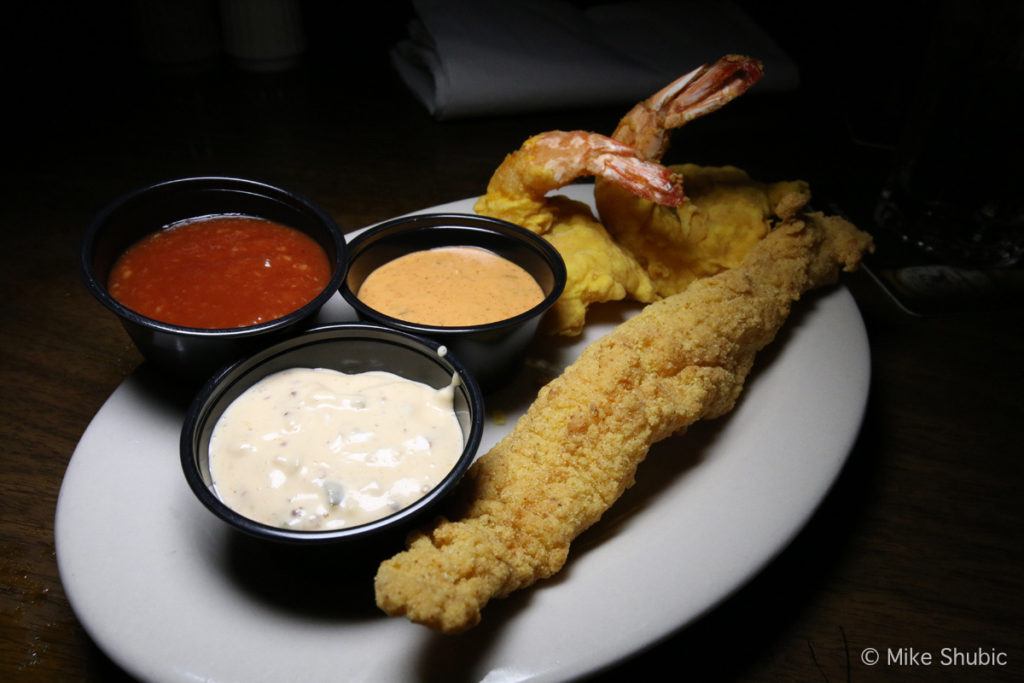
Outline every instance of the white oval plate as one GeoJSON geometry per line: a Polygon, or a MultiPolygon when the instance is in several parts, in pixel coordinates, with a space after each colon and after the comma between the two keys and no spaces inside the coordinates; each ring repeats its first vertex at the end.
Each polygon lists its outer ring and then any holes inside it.
{"type": "MultiPolygon", "coordinates": [[[[763,352],[734,413],[657,445],[638,471],[638,482],[595,527],[578,540],[564,570],[553,579],[487,606],[482,625],[461,636],[443,637],[427,629],[372,610],[372,586],[331,585],[276,567],[270,570],[192,496],[181,471],[178,446],[183,410],[160,397],[143,371],[130,376],[107,400],[80,440],[67,469],[57,505],[55,537],[60,574],[71,606],[92,638],[118,665],[142,679],[169,681],[397,681],[428,678],[499,681],[563,679],[592,672],[631,654],[701,616],[758,572],[806,523],[839,473],[859,430],[869,387],[869,349],[862,319],[849,292],[840,286],[803,300],[774,344],[763,352]]],[[[540,376],[551,367],[564,367],[587,345],[637,309],[612,305],[593,318],[582,338],[568,342],[540,338],[530,357],[541,360],[512,387],[488,399],[488,419],[481,454],[507,432],[532,399],[540,376]]],[[[336,296],[321,315],[326,320],[352,319],[351,310],[336,296]]],[[[570,186],[560,192],[591,203],[593,186],[570,186]]],[[[426,210],[471,212],[474,200],[467,199],[426,210]]]]}

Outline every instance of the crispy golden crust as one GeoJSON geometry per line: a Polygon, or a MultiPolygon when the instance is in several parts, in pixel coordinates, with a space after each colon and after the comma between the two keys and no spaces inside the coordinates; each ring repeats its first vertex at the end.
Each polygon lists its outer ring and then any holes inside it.
{"type": "Polygon", "coordinates": [[[429,533],[414,536],[408,550],[382,563],[376,577],[376,603],[388,614],[401,615],[444,632],[458,632],[476,624],[486,602],[556,573],[565,562],[571,540],[595,522],[633,482],[634,472],[652,444],[702,418],[716,417],[733,408],[756,353],[773,338],[787,316],[792,302],[809,289],[835,280],[839,268],[854,269],[871,239],[843,220],[816,214],[784,224],[759,243],[740,267],[694,283],[685,292],[657,302],[588,348],[564,374],[546,386],[513,431],[473,466],[463,488],[466,499],[458,521],[443,520],[429,533]]]}
{"type": "Polygon", "coordinates": [[[545,318],[544,329],[549,333],[573,336],[581,333],[590,304],[627,298],[646,303],[655,300],[654,288],[646,272],[633,256],[614,241],[586,204],[548,193],[586,174],[601,177],[630,196],[637,195],[652,201],[678,205],[683,199],[678,177],[663,167],[640,160],[633,149],[604,136],[582,131],[551,131],[529,138],[519,149],[507,156],[491,177],[486,194],[475,203],[475,212],[515,223],[547,239],[566,260],[567,282],[563,293],[545,318]]]}
{"type": "Polygon", "coordinates": [[[810,200],[810,187],[803,181],[764,183],[752,179],[741,169],[734,167],[701,167],[690,163],[670,168],[684,177],[688,201],[677,207],[663,207],[634,196],[601,179],[595,184],[595,200],[602,220],[617,244],[641,264],[649,276],[660,298],[681,292],[695,280],[738,266],[753,247],[778,223],[795,217],[810,200]]]}
{"type": "Polygon", "coordinates": [[[567,272],[566,288],[544,319],[542,326],[546,333],[573,336],[581,334],[589,306],[594,303],[620,300],[628,298],[647,304],[655,299],[654,288],[644,269],[632,255],[615,242],[602,225],[595,220],[590,209],[586,204],[560,196],[545,197],[541,205],[534,205],[529,215],[520,211],[525,204],[521,201],[504,202],[501,196],[490,194],[480,199],[475,208],[478,213],[511,221],[535,231],[552,244],[563,258],[567,272]],[[539,225],[544,226],[543,231],[535,228],[539,225]]]}

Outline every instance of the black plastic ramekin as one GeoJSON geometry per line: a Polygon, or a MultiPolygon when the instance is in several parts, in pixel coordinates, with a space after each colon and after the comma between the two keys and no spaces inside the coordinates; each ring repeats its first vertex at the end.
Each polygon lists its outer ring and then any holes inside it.
{"type": "Polygon", "coordinates": [[[366,230],[349,243],[350,264],[341,292],[360,318],[436,340],[453,350],[486,390],[495,388],[508,378],[518,365],[544,314],[563,292],[566,281],[565,264],[559,253],[547,241],[527,230],[503,220],[472,214],[423,214],[397,218],[366,230]],[[545,296],[539,304],[516,316],[488,324],[459,327],[446,327],[418,324],[391,317],[364,304],[358,297],[359,288],[370,273],[381,265],[411,252],[449,246],[472,246],[487,249],[525,269],[539,284],[545,296]]]}
{"type": "Polygon", "coordinates": [[[262,182],[240,178],[208,176],[183,178],[162,182],[137,190],[118,199],[97,215],[85,234],[80,255],[80,270],[86,286],[101,303],[117,315],[138,348],[148,361],[182,379],[197,382],[205,379],[218,368],[300,329],[311,321],[322,306],[337,290],[346,274],[347,250],[343,233],[328,214],[310,201],[292,192],[262,182]],[[189,328],[148,318],[122,305],[108,293],[107,282],[113,263],[129,247],[143,237],[182,220],[218,214],[237,214],[262,218],[300,230],[316,240],[327,254],[331,268],[331,280],[314,299],[297,310],[274,320],[246,327],[215,329],[189,328]]]}
{"type": "Polygon", "coordinates": [[[206,383],[191,405],[182,429],[180,445],[181,462],[186,480],[199,501],[218,517],[239,531],[260,539],[312,546],[341,542],[368,545],[370,541],[400,540],[409,529],[453,490],[474,459],[483,432],[484,406],[480,390],[474,378],[452,353],[439,353],[439,343],[396,330],[362,323],[341,323],[316,327],[265,349],[224,369],[206,383]],[[464,449],[453,468],[437,486],[413,504],[379,520],[354,527],[321,531],[303,531],[270,526],[247,518],[230,508],[216,495],[209,462],[209,442],[217,421],[234,399],[260,380],[273,373],[295,367],[326,368],[350,374],[382,370],[440,389],[450,384],[453,374],[460,378],[454,394],[454,409],[463,434],[464,449]]]}

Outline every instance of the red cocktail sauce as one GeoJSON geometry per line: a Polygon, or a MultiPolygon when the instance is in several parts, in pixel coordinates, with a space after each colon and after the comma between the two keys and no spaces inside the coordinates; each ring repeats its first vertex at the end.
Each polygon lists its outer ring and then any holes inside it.
{"type": "Polygon", "coordinates": [[[331,269],[327,254],[315,240],[298,230],[258,218],[230,215],[221,215],[194,219],[173,225],[140,240],[121,255],[112,269],[108,284],[110,294],[123,305],[147,317],[164,322],[188,327],[218,329],[248,326],[273,320],[300,308],[318,295],[330,280],[331,269]]]}

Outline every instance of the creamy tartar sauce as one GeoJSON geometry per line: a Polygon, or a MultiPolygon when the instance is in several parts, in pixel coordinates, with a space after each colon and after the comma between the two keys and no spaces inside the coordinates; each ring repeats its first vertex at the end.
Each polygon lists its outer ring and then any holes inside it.
{"type": "Polygon", "coordinates": [[[217,496],[239,514],[268,525],[301,530],[323,530],[350,527],[380,519],[410,505],[435,487],[451,470],[463,451],[463,435],[453,408],[454,382],[441,390],[382,371],[348,374],[328,369],[295,368],[272,374],[252,386],[232,402],[215,426],[210,443],[210,468],[217,496]]]}

